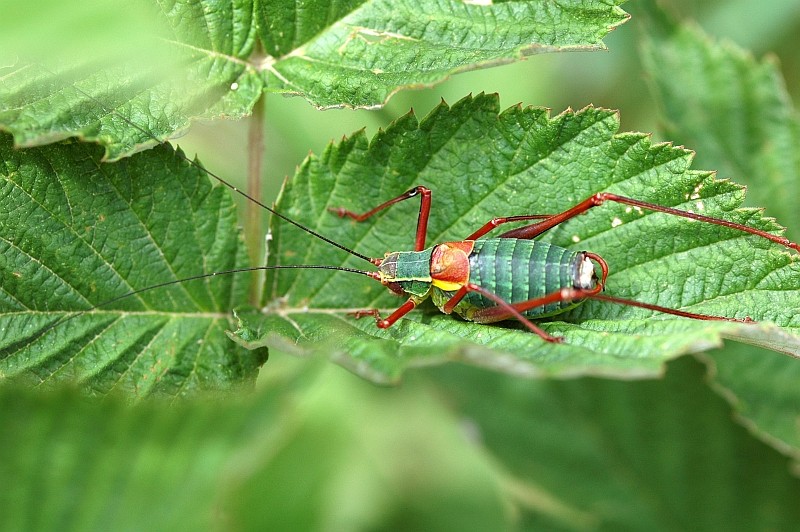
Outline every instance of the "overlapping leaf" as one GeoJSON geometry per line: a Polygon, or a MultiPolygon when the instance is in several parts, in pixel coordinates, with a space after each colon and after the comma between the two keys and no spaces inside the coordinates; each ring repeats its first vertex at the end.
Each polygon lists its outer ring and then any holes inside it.
{"type": "MultiPolygon", "coordinates": [[[[64,54],[62,40],[45,33],[39,40],[53,43],[46,58],[33,63],[22,62],[31,55],[30,50],[17,50],[16,65],[0,72],[0,126],[13,132],[18,144],[35,145],[74,135],[99,142],[107,148],[107,157],[114,159],[181,132],[196,118],[237,117],[247,115],[262,91],[300,94],[319,107],[349,106],[373,107],[382,105],[393,92],[405,87],[433,84],[458,71],[517,60],[530,53],[564,50],[603,48],[601,38],[628,17],[613,0],[521,1],[486,4],[458,0],[430,1],[360,0],[341,2],[238,1],[234,2],[179,0],[166,9],[159,4],[144,8],[136,19],[149,20],[150,34],[131,37],[148,44],[108,56],[104,42],[95,47],[96,55],[64,54]],[[260,38],[266,55],[256,48],[260,38]]],[[[30,32],[40,31],[59,17],[41,7],[41,20],[30,32]]],[[[126,24],[132,7],[128,6],[112,21],[102,19],[103,26],[126,24]]],[[[129,36],[127,31],[114,34],[114,43],[129,36]]],[[[18,45],[14,39],[5,46],[18,45]]]]}
{"type": "Polygon", "coordinates": [[[267,88],[301,94],[317,105],[325,107],[346,105],[364,107],[380,105],[398,88],[433,84],[460,70],[513,61],[529,54],[567,49],[601,49],[601,38],[628,17],[613,1],[576,1],[560,2],[544,1],[492,2],[395,0],[356,0],[335,5],[325,10],[299,6],[293,2],[261,2],[257,10],[267,25],[259,25],[259,34],[271,59],[266,78],[267,88]]]}
{"type": "MultiPolygon", "coordinates": [[[[389,330],[379,331],[371,320],[355,320],[344,315],[346,310],[380,307],[385,313],[400,304],[379,283],[350,274],[313,271],[299,274],[278,272],[267,281],[267,301],[283,298],[268,315],[245,323],[241,335],[249,344],[333,353],[346,365],[374,379],[393,380],[407,367],[458,359],[519,373],[542,374],[598,373],[620,375],[656,374],[666,358],[719,345],[723,336],[740,338],[797,354],[800,267],[796,253],[752,235],[671,216],[606,205],[562,225],[543,237],[556,245],[599,252],[611,266],[607,293],[678,309],[731,317],[750,317],[765,324],[749,325],[681,319],[635,308],[593,301],[542,325],[549,333],[566,338],[563,345],[550,344],[517,327],[480,326],[444,315],[429,307],[420,309],[389,330]]],[[[668,145],[652,145],[645,134],[619,134],[616,113],[592,108],[551,118],[544,109],[514,107],[499,115],[495,96],[469,97],[451,108],[443,104],[420,124],[412,114],[404,117],[369,142],[361,133],[307,160],[283,194],[279,210],[370,256],[412,248],[417,206],[407,202],[361,224],[337,218],[327,209],[340,206],[362,212],[420,183],[434,190],[428,244],[463,238],[494,216],[559,212],[598,191],[608,190],[656,203],[688,209],[774,231],[781,229],[754,210],[739,210],[743,189],[704,172],[690,170],[691,152],[668,145]]],[[[271,262],[283,264],[315,263],[366,267],[370,265],[277,222],[273,227],[271,262]]]]}
{"type": "MultiPolygon", "coordinates": [[[[58,42],[53,44],[52,55],[34,62],[23,62],[28,55],[26,50],[19,50],[16,64],[0,72],[0,127],[12,132],[18,145],[38,145],[73,136],[99,142],[106,147],[106,158],[115,159],[156,143],[155,138],[164,139],[187,130],[191,118],[241,117],[247,114],[261,93],[263,84],[256,68],[247,61],[254,48],[256,41],[252,2],[178,1],[168,10],[145,4],[136,4],[150,20],[150,33],[132,37],[148,43],[147,47],[117,52],[109,57],[101,46],[93,57],[62,57],[58,42]]],[[[49,20],[50,14],[45,11],[41,13],[42,20],[49,20]]],[[[128,16],[127,10],[120,10],[118,17],[128,16]]],[[[119,38],[133,38],[123,33],[119,38]]],[[[49,27],[44,21],[39,27],[49,27]]]]}
{"type": "Polygon", "coordinates": [[[497,530],[516,527],[557,530],[661,528],[664,522],[681,529],[791,528],[799,517],[800,481],[787,469],[787,459],[757,441],[730,420],[730,408],[706,388],[702,368],[687,358],[671,365],[664,381],[620,382],[588,378],[571,381],[514,379],[451,366],[438,372],[435,390],[420,378],[392,391],[357,382],[344,372],[304,360],[271,374],[273,379],[251,396],[225,401],[185,401],[166,409],[159,401],[126,406],[116,398],[94,403],[71,392],[45,393],[0,387],[0,474],[10,481],[0,493],[0,526],[4,529],[127,529],[226,528],[233,522],[246,529],[305,529],[358,522],[368,528],[387,528],[411,522],[422,528],[497,530]]]}
{"type": "Polygon", "coordinates": [[[63,381],[78,382],[91,393],[104,394],[117,389],[137,396],[158,395],[177,396],[194,390],[227,388],[253,378],[265,354],[235,348],[223,333],[230,328],[231,309],[245,298],[244,279],[230,276],[180,284],[130,297],[88,312],[83,312],[130,292],[156,284],[241,266],[245,255],[236,227],[236,210],[229,196],[211,187],[206,176],[175,155],[171,148],[162,147],[109,166],[98,162],[102,151],[93,145],[69,142],[43,148],[13,149],[10,137],[4,134],[0,148],[0,254],[0,376],[39,385],[63,381]],[[170,186],[161,184],[164,179],[172,180],[170,186]]]}

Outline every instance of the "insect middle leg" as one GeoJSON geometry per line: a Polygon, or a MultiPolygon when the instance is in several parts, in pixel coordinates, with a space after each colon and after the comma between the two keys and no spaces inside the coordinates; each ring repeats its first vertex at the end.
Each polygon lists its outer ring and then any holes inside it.
{"type": "Polygon", "coordinates": [[[378,309],[366,309],[350,313],[357,319],[369,316],[374,318],[378,328],[383,329],[391,327],[394,323],[414,309],[418,303],[414,298],[409,298],[406,302],[394,311],[386,318],[381,317],[378,309]]]}
{"type": "Polygon", "coordinates": [[[477,323],[491,323],[508,319],[515,318],[532,332],[536,334],[544,340],[553,343],[562,343],[564,338],[552,336],[536,325],[522,314],[529,308],[524,308],[526,303],[535,303],[530,308],[564,300],[560,291],[528,302],[516,303],[509,303],[489,290],[472,283],[468,283],[460,288],[445,305],[442,309],[446,314],[450,314],[460,301],[470,292],[476,292],[493,301],[497,306],[479,310],[471,319],[477,323]],[[490,313],[496,313],[496,317],[487,319],[480,319],[484,316],[488,317],[490,313]]]}

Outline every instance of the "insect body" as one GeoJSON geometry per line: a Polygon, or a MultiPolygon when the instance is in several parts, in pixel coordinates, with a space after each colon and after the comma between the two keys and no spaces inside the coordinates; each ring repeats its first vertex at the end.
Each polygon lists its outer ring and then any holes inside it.
{"type": "Polygon", "coordinates": [[[466,319],[480,323],[489,323],[515,318],[546,341],[560,342],[561,338],[551,336],[529,320],[565,312],[588,298],[643,308],[694,319],[751,322],[749,317],[740,318],[699,314],[601,294],[605,287],[609,271],[607,262],[597,254],[586,251],[572,251],[533,239],[549,229],[592,208],[610,201],[722,226],[757,235],[800,252],[800,245],[761,230],[728,221],[649,203],[610,193],[598,193],[562,213],[551,215],[524,215],[492,219],[464,240],[444,243],[425,249],[427,224],[431,201],[431,191],[420,185],[363,214],[359,214],[340,208],[331,210],[340,216],[363,221],[393,204],[420,195],[421,201],[414,252],[388,252],[384,259],[368,259],[379,268],[379,273],[371,275],[396,293],[409,296],[408,300],[384,320],[376,310],[357,312],[358,316],[373,315],[379,328],[388,328],[429,296],[444,313],[455,313],[466,319]],[[537,220],[531,224],[501,234],[499,238],[480,238],[504,223],[537,220]],[[600,277],[596,274],[594,263],[600,267],[600,277]]]}
{"type": "MultiPolygon", "coordinates": [[[[597,285],[593,265],[585,252],[572,251],[544,242],[511,238],[492,238],[442,243],[419,252],[390,252],[380,265],[380,281],[397,293],[408,294],[417,304],[429,296],[439,309],[447,313],[453,312],[470,321],[481,323],[492,323],[506,318],[505,314],[495,312],[496,301],[478,291],[471,291],[453,304],[454,298],[460,289],[470,284],[480,287],[504,301],[523,301],[534,300],[565,289],[594,290],[597,285]]],[[[579,301],[561,300],[526,310],[521,315],[533,319],[554,315],[574,307],[579,301]]]]}
{"type": "MultiPolygon", "coordinates": [[[[455,255],[459,261],[466,250],[462,251],[462,245],[472,250],[466,255],[468,274],[459,285],[471,283],[485,288],[504,300],[512,302],[534,300],[564,289],[593,290],[597,287],[594,265],[584,252],[571,251],[545,242],[510,238],[491,238],[487,239],[439,244],[435,249],[434,256],[439,258],[431,263],[432,276],[438,269],[443,276],[451,268],[449,257],[455,255]]],[[[469,292],[451,310],[466,319],[480,323],[491,323],[502,318],[492,314],[491,310],[497,304],[477,292],[469,292]]],[[[559,314],[576,306],[580,301],[562,300],[526,310],[523,315],[531,319],[541,318],[559,314]]],[[[453,286],[433,280],[432,299],[439,309],[449,308],[448,303],[461,286],[453,286]]]]}

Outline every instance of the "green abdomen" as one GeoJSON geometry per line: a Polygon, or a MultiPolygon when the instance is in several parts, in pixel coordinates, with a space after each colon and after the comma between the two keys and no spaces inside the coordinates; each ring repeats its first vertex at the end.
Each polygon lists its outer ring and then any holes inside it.
{"type": "MultiPolygon", "coordinates": [[[[579,252],[569,250],[543,242],[506,238],[477,240],[470,256],[470,281],[492,292],[509,303],[521,302],[541,297],[565,287],[573,287],[581,258],[579,252]]],[[[497,306],[494,302],[475,292],[469,292],[455,308],[454,312],[469,320],[473,319],[475,310],[497,306]]],[[[530,318],[538,318],[560,313],[579,304],[571,301],[563,301],[528,310],[524,314],[530,318]]],[[[432,297],[435,304],[440,308],[455,292],[446,292],[434,287],[432,297]]]]}

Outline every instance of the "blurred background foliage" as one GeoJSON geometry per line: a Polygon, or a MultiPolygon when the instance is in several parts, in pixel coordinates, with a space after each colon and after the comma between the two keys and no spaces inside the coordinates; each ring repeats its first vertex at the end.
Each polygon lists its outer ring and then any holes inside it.
{"type": "MultiPolygon", "coordinates": [[[[662,381],[623,382],[586,378],[564,381],[527,380],[454,365],[412,372],[399,388],[378,388],[325,361],[300,360],[272,351],[254,392],[236,398],[200,398],[168,406],[150,402],[132,408],[113,396],[98,405],[66,389],[52,396],[6,387],[0,389],[0,480],[0,528],[5,530],[60,529],[386,530],[623,529],[788,530],[800,524],[797,448],[771,436],[736,420],[736,414],[776,403],[798,423],[800,408],[791,395],[772,394],[754,382],[751,396],[714,393],[705,381],[709,366],[687,357],[669,364],[662,381]]],[[[363,127],[370,136],[412,107],[421,118],[442,99],[452,103],[469,93],[498,92],[502,108],[518,103],[552,108],[554,114],[592,104],[621,110],[622,130],[652,132],[655,138],[695,147],[675,129],[667,136],[639,56],[653,4],[645,0],[622,5],[633,17],[605,39],[608,52],[544,54],[510,65],[460,74],[435,87],[398,93],[380,111],[316,110],[301,98],[267,97],[265,179],[271,198],[308,152],[322,153],[326,144],[363,127]]],[[[715,0],[701,3],[673,0],[660,4],[680,20],[693,20],[712,37],[728,40],[752,51],[756,58],[774,53],[793,101],[798,102],[800,81],[800,4],[794,0],[715,0]]],[[[247,125],[244,121],[198,124],[178,144],[224,176],[246,175],[247,125]]],[[[796,361],[749,347],[727,346],[703,359],[740,357],[775,372],[796,361]]],[[[694,168],[715,169],[722,166],[700,152],[694,168]]],[[[720,175],[755,187],[749,175],[720,175]]]]}

